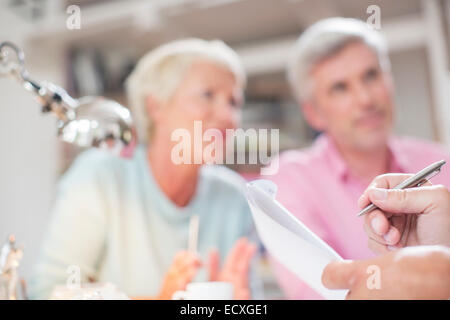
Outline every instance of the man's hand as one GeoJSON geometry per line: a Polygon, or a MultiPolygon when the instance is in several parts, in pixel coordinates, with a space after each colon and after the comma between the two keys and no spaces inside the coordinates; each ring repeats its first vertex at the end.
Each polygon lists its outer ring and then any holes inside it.
{"type": "Polygon", "coordinates": [[[374,252],[381,253],[405,246],[424,245],[450,245],[450,195],[448,189],[441,185],[432,186],[429,182],[420,187],[399,190],[391,189],[412,175],[408,174],[387,174],[376,177],[357,202],[361,209],[371,202],[379,208],[365,215],[364,228],[369,238],[369,246],[374,252]]]}
{"type": "Polygon", "coordinates": [[[201,265],[201,262],[197,254],[191,252],[185,251],[181,251],[177,253],[171,266],[164,277],[162,287],[158,299],[166,300],[170,300],[175,292],[179,290],[184,290],[187,284],[192,281],[201,265]]]}
{"type": "Polygon", "coordinates": [[[419,246],[402,249],[384,254],[373,259],[360,261],[336,261],[329,264],[323,271],[322,280],[324,286],[330,289],[350,289],[346,299],[450,299],[450,249],[442,246],[419,246]],[[373,287],[379,280],[379,287],[373,287]]]}
{"type": "Polygon", "coordinates": [[[234,287],[234,299],[241,300],[250,299],[250,292],[248,282],[249,269],[251,260],[257,249],[256,245],[249,243],[246,238],[241,238],[236,243],[228,255],[223,267],[221,271],[219,271],[220,259],[218,251],[216,250],[211,251],[209,261],[210,277],[210,281],[220,281],[231,282],[234,287]]]}

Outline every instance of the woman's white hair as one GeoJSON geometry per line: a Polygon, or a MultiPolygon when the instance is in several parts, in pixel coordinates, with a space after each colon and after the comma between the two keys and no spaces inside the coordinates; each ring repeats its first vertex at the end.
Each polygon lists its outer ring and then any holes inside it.
{"type": "Polygon", "coordinates": [[[319,21],[304,31],[297,41],[288,62],[287,69],[288,80],[294,93],[296,98],[301,101],[309,100],[313,85],[310,73],[314,66],[320,62],[332,56],[349,43],[360,41],[364,43],[376,53],[381,68],[385,71],[390,71],[390,63],[387,51],[387,46],[385,40],[381,34],[364,22],[359,20],[348,18],[330,18],[319,21]]]}
{"type": "Polygon", "coordinates": [[[140,144],[141,143],[148,143],[152,132],[152,123],[147,111],[146,99],[151,95],[160,102],[164,103],[168,101],[174,93],[186,72],[194,62],[201,60],[211,61],[222,65],[228,68],[234,75],[238,86],[244,88],[246,83],[246,75],[238,55],[229,47],[224,42],[217,40],[209,41],[194,38],[170,42],[159,47],[151,51],[141,58],[134,70],[126,80],[126,87],[128,102],[132,112],[140,144]]]}

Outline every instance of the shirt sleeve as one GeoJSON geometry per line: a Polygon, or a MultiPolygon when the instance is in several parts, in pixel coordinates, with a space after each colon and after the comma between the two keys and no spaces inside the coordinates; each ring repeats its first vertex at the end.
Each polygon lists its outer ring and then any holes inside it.
{"type": "Polygon", "coordinates": [[[46,232],[34,276],[30,284],[30,297],[37,299],[46,299],[50,297],[51,292],[56,285],[66,285],[68,281],[72,284],[78,280],[82,283],[96,277],[97,270],[103,248],[105,244],[107,220],[107,210],[102,193],[101,182],[98,167],[93,159],[86,158],[75,162],[73,167],[65,174],[58,184],[56,198],[52,209],[51,220],[46,232]]]}

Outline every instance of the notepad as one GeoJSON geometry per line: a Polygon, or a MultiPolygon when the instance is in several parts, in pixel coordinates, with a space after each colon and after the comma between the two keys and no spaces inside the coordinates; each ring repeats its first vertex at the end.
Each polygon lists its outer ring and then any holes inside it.
{"type": "Polygon", "coordinates": [[[295,217],[275,199],[277,187],[273,182],[266,180],[255,180],[247,184],[247,198],[259,236],[264,245],[270,254],[294,274],[325,298],[328,299],[344,299],[348,290],[330,290],[324,287],[321,281],[322,271],[328,263],[334,260],[342,260],[342,257],[307,227],[297,218],[295,217]]]}

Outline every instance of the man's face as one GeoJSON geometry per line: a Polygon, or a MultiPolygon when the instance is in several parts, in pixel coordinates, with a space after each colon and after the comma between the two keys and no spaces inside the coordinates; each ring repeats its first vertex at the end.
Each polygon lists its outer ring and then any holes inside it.
{"type": "Polygon", "coordinates": [[[335,55],[317,64],[311,72],[313,83],[312,99],[309,103],[310,114],[309,121],[317,129],[326,132],[342,146],[365,150],[375,149],[381,146],[385,145],[392,126],[393,119],[392,85],[390,75],[382,71],[375,53],[363,43],[355,42],[347,45],[335,55]]]}

